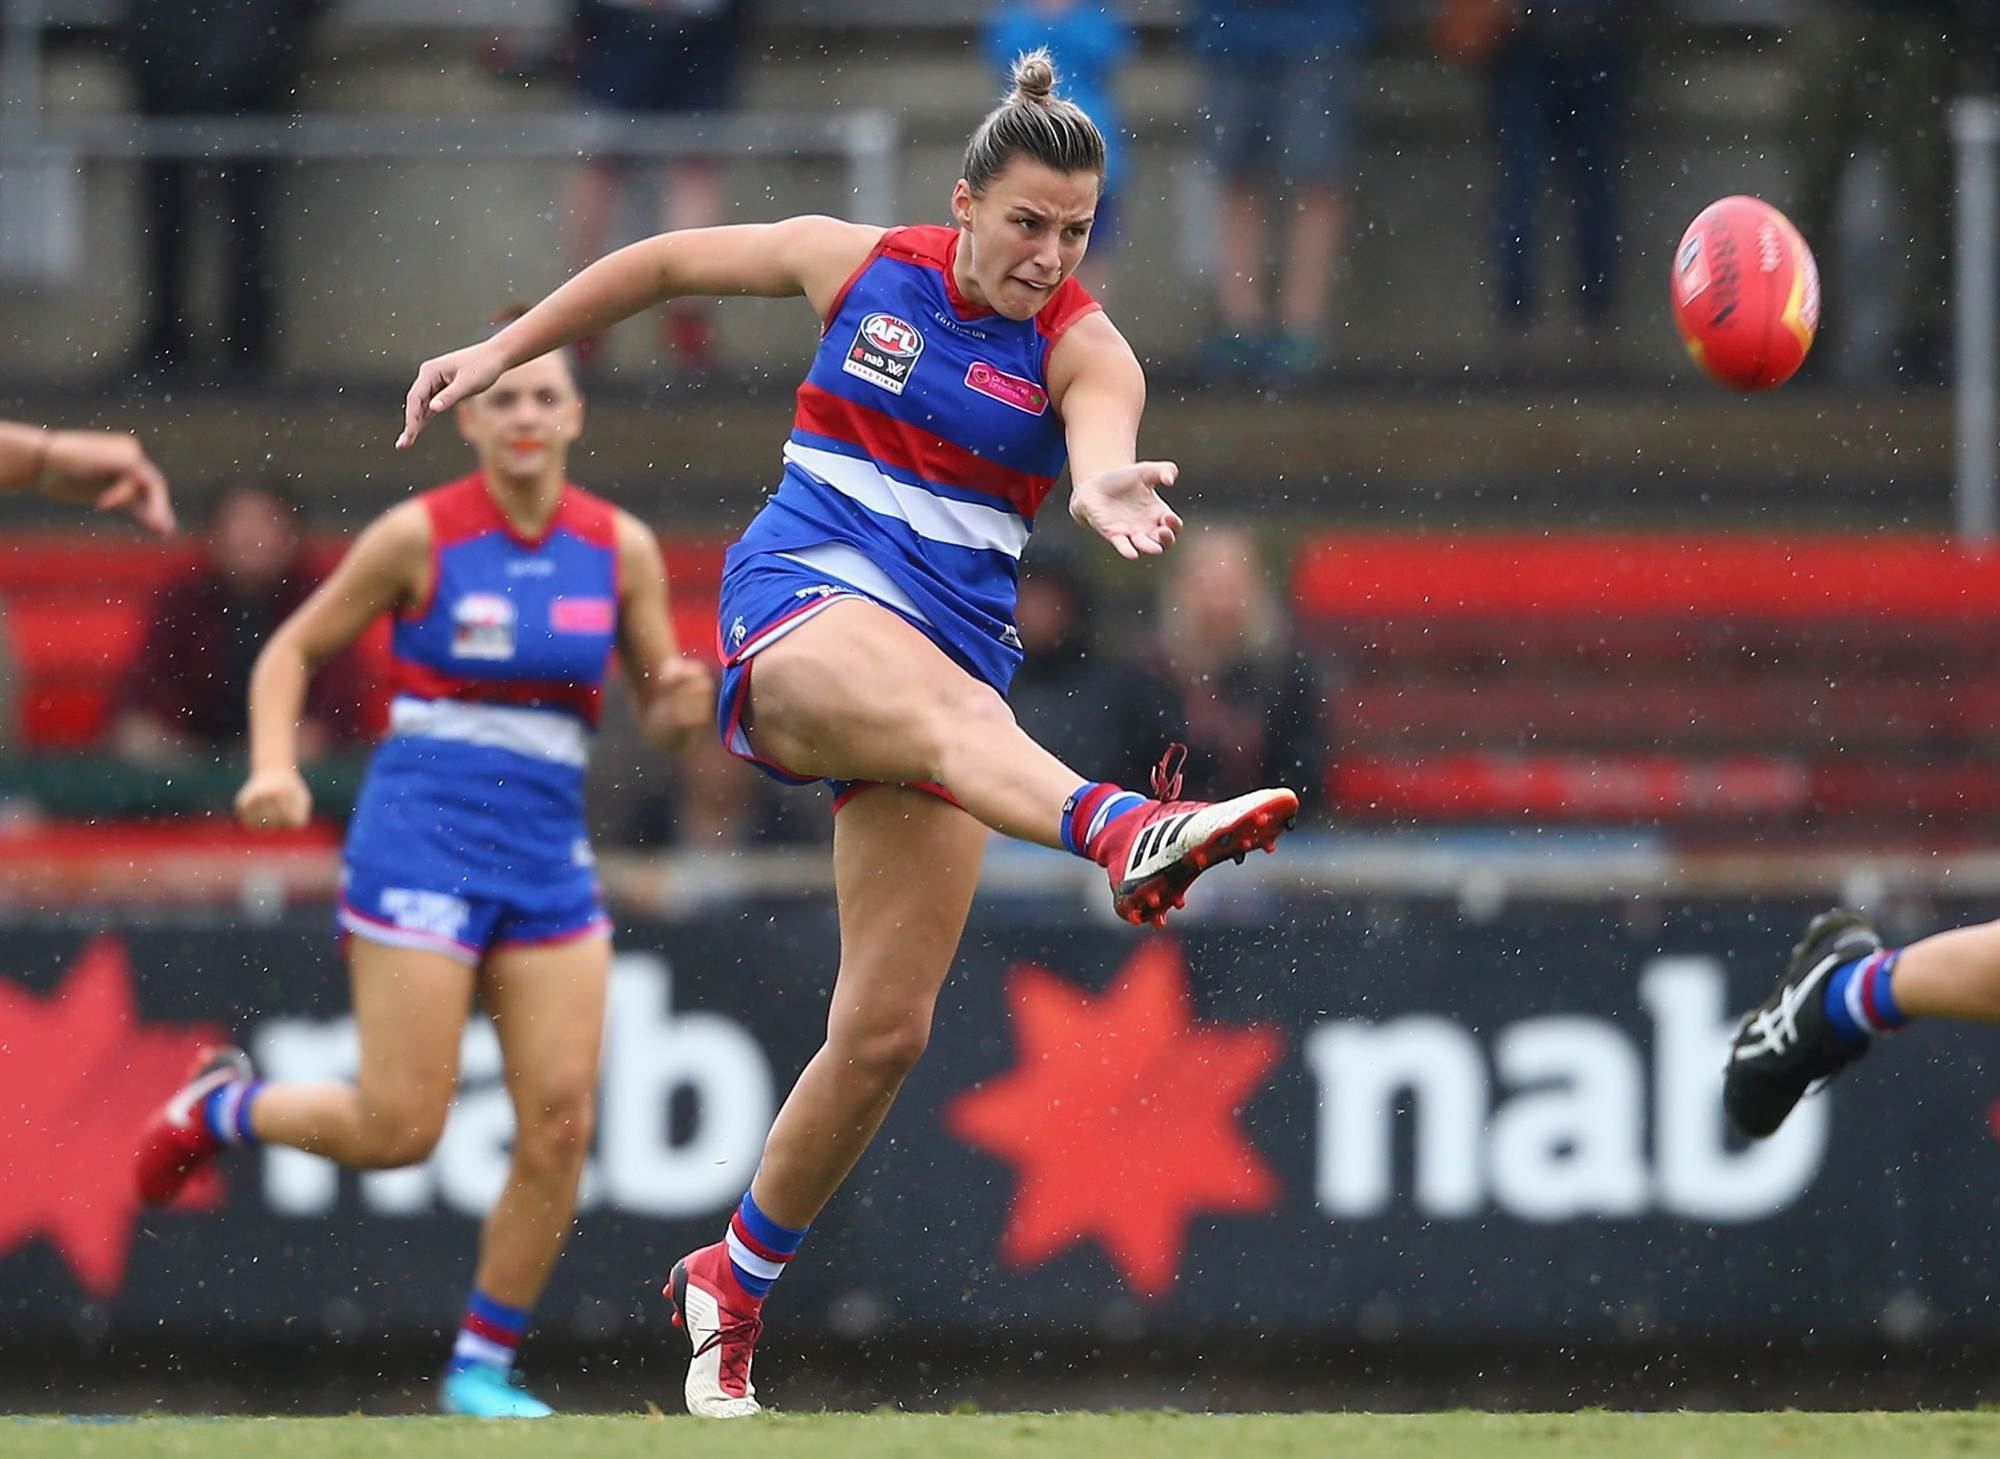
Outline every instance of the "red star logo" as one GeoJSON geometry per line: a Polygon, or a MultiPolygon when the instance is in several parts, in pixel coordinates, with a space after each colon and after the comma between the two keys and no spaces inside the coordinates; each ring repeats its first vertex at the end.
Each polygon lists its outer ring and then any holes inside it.
{"type": "Polygon", "coordinates": [[[1179,946],[1162,938],[1140,946],[1102,997],[1093,997],[1042,968],[1022,964],[1006,980],[1020,1057],[1015,1069],[961,1096],[945,1112],[947,1127],[962,1140],[1015,1165],[1019,1181],[999,1251],[1002,1261],[1017,1268],[1038,1264],[1087,1239],[1107,1251],[1135,1294],[1163,1297],[1179,1271],[1187,1224],[1200,1212],[1262,1212],[1275,1206],[1278,1180],[1238,1127],[1237,1116],[1281,1054],[1283,1038],[1275,1028],[1195,1023],[1179,946]]]}
{"type": "MultiPolygon", "coordinates": [[[[53,1242],[85,1291],[97,1299],[113,1297],[122,1284],[139,1209],[132,1170],[136,1136],[144,1120],[184,1077],[198,1047],[218,1041],[219,1031],[206,1025],[140,1026],[125,951],[118,939],[102,937],[90,943],[54,994],[44,999],[0,978],[0,1191],[0,1256],[40,1234],[53,1242]]],[[[221,1196],[220,1182],[212,1175],[191,1183],[180,1205],[213,1206],[221,1196]]]]}

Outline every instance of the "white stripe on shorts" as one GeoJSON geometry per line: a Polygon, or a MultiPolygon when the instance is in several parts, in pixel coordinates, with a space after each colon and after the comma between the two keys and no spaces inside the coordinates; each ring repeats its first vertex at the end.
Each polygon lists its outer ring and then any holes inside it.
{"type": "Polygon", "coordinates": [[[908,596],[883,570],[859,551],[845,544],[829,542],[792,552],[783,552],[776,555],[827,575],[872,597],[923,623],[930,622],[908,596]]]}

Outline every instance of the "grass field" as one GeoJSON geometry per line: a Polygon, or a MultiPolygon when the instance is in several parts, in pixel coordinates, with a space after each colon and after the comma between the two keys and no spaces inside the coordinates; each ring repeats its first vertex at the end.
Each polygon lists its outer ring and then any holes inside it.
{"type": "Polygon", "coordinates": [[[938,1459],[1073,1455],[1097,1459],[1565,1459],[1723,1459],[1739,1455],[1767,1459],[1901,1459],[2000,1452],[2000,1410],[1917,1414],[1728,1414],[1652,1413],[1207,1416],[1168,1413],[770,1416],[743,1424],[706,1424],[683,1418],[565,1418],[528,1425],[420,1418],[141,1420],[0,1419],[0,1454],[9,1459],[93,1459],[97,1456],[185,1456],[194,1459],[566,1459],[938,1459]]]}

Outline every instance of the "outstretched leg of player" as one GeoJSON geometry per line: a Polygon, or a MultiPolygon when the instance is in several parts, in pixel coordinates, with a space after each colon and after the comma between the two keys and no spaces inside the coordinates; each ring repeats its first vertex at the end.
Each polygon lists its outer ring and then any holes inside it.
{"type": "Polygon", "coordinates": [[[1902,1027],[1914,1017],[2000,1023],[2000,922],[1947,931],[1898,949],[1887,948],[1872,923],[1860,913],[1843,909],[1815,917],[1772,995],[1746,1017],[1733,1042],[1725,1080],[1725,1108],[1738,1128],[1754,1138],[1772,1134],[1813,1083],[1836,1073],[1865,1054],[1875,1034],[1902,1027]]]}
{"type": "Polygon", "coordinates": [[[248,1060],[237,1050],[220,1051],[156,1114],[142,1136],[137,1172],[141,1198],[151,1205],[170,1202],[193,1174],[231,1144],[273,1143],[308,1151],[354,1168],[392,1168],[425,1160],[440,1135],[455,1090],[463,1029],[471,1004],[473,973],[464,963],[439,953],[388,946],[355,936],[347,941],[350,982],[360,1047],[359,1069],[354,1083],[270,1083],[250,1077],[248,1060]]]}
{"type": "Polygon", "coordinates": [[[906,785],[941,785],[978,821],[1006,835],[1068,850],[1107,868],[1118,913],[1131,921],[1162,920],[1196,877],[1219,860],[1272,844],[1297,814],[1297,794],[1277,787],[1215,804],[1177,800],[1179,775],[1157,776],[1152,798],[1081,777],[1023,732],[1001,696],[963,670],[920,632],[888,609],[851,597],[835,603],[756,655],[745,726],[759,754],[799,775],[906,785]]]}
{"type": "Polygon", "coordinates": [[[685,1387],[690,1412],[709,1417],[743,1417],[758,1411],[749,1372],[765,1296],[802,1241],[810,1225],[867,1147],[928,1040],[935,1001],[951,966],[976,886],[988,831],[965,812],[927,793],[880,785],[848,801],[836,818],[834,855],[841,938],[840,968],[830,1003],[826,1041],[803,1071],[773,1124],[758,1171],[720,1243],[695,1251],[675,1266],[668,1292],[695,1352],[685,1387]]]}
{"type": "Polygon", "coordinates": [[[516,1129],[507,1183],[487,1219],[474,1284],[439,1393],[444,1411],[480,1417],[542,1417],[552,1410],[519,1386],[512,1373],[516,1351],[572,1223],[583,1165],[591,1142],[611,957],[609,940],[593,936],[550,945],[499,946],[489,953],[482,976],[482,997],[498,1035],[516,1129]]]}

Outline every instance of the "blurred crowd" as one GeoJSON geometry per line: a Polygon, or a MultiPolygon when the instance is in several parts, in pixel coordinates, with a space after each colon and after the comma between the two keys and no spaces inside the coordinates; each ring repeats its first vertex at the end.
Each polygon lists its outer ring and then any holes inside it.
{"type": "MultiPolygon", "coordinates": [[[[1143,788],[1169,744],[1186,744],[1189,794],[1226,797],[1276,782],[1298,787],[1309,818],[1321,807],[1334,727],[1327,704],[1330,673],[1297,643],[1278,587],[1281,575],[1249,532],[1226,525],[1192,531],[1149,579],[1159,590],[1151,604],[1131,604],[1106,591],[1099,557],[1084,540],[1043,540],[1023,568],[1017,618],[1025,658],[1010,697],[1021,723],[1059,757],[1093,775],[1143,788]]],[[[261,645],[317,584],[329,554],[308,550],[294,497],[277,478],[252,477],[232,481],[215,495],[200,533],[200,558],[156,590],[93,763],[111,755],[149,773],[212,774],[217,795],[225,797],[245,757],[248,678],[261,645]]],[[[594,833],[605,846],[716,848],[818,841],[831,834],[825,800],[784,790],[706,735],[685,755],[666,762],[643,746],[624,694],[609,693],[595,757],[594,833]]],[[[351,653],[324,665],[312,682],[300,739],[301,763],[355,764],[369,746],[367,705],[382,701],[381,667],[351,653]]]]}
{"type": "MultiPolygon", "coordinates": [[[[1018,51],[1049,45],[1071,95],[1099,118],[1113,145],[1088,282],[1109,287],[1105,257],[1120,246],[1129,178],[1120,97],[1139,44],[1181,47],[1197,67],[1200,122],[1217,190],[1215,264],[1199,367],[1215,378],[1279,380],[1320,375],[1331,366],[1348,240],[1371,221],[1356,188],[1356,113],[1387,37],[1418,46],[1477,79],[1493,180],[1485,220],[1490,305],[1503,330],[1525,332],[1559,294],[1562,317],[1584,338],[1608,329],[1628,253],[1623,196],[1643,51],[1674,7],[1672,0],[1419,0],[1186,0],[1176,26],[1139,28],[1115,5],[1086,0],[997,0],[975,40],[995,86],[1018,51]],[[1558,241],[1568,259],[1544,269],[1541,255],[1558,241]]],[[[1950,240],[1948,102],[1967,88],[1991,85],[1996,7],[1967,0],[1795,0],[1757,13],[1788,18],[1772,54],[1796,89],[1787,207],[1830,264],[1840,262],[1842,175],[1870,149],[1886,150],[1900,267],[1894,345],[1880,365],[1904,385],[1934,384],[1944,376],[1950,240]]],[[[269,366],[280,298],[273,270],[272,166],[155,160],[144,168],[142,226],[151,318],[132,368],[151,374],[251,378],[269,366]],[[187,238],[196,215],[219,216],[228,240],[212,339],[198,339],[187,238]]],[[[760,33],[754,0],[571,0],[570,24],[557,43],[488,45],[489,60],[504,75],[569,87],[575,108],[600,117],[715,116],[738,107],[760,33]]],[[[131,0],[121,42],[138,110],[147,116],[276,117],[296,109],[326,0],[131,0]]],[[[646,230],[710,224],[724,217],[722,159],[689,154],[645,167],[608,157],[581,157],[557,198],[577,265],[646,230]]],[[[696,375],[716,361],[715,321],[701,304],[682,302],[659,316],[660,355],[696,375]]]]}

